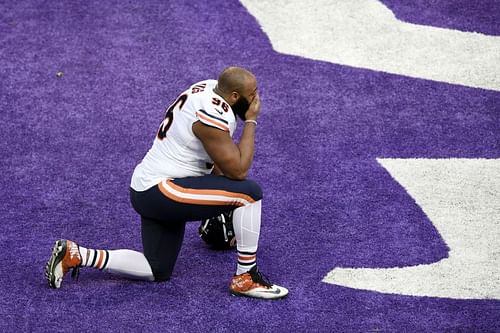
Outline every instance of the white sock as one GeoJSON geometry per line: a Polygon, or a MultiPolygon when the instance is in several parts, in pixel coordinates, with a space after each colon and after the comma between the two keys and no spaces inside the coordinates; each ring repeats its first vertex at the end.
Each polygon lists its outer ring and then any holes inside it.
{"type": "Polygon", "coordinates": [[[238,275],[246,272],[256,265],[256,254],[260,232],[261,220],[261,212],[262,202],[260,200],[246,206],[235,209],[233,213],[233,225],[235,232],[237,244],[238,257],[238,261],[236,274],[238,275]]]}
{"type": "Polygon", "coordinates": [[[154,281],[154,277],[150,266],[144,255],[140,252],[125,249],[121,250],[101,250],[87,249],[81,246],[80,247],[80,252],[82,259],[82,266],[88,267],[92,267],[125,277],[133,279],[145,280],[150,281],[154,281]]]}
{"type": "Polygon", "coordinates": [[[134,279],[154,281],[154,276],[151,268],[143,253],[130,250],[124,249],[122,250],[117,250],[109,251],[109,261],[107,266],[105,269],[111,273],[134,279]]]}

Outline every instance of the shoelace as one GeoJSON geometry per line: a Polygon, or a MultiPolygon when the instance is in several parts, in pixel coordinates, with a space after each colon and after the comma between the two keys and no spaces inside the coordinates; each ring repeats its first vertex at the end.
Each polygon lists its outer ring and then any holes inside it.
{"type": "Polygon", "coordinates": [[[81,261],[81,255],[79,250],[79,246],[77,244],[73,243],[72,242],[70,249],[69,248],[70,253],[70,257],[72,258],[74,257],[78,257],[81,261]]]}
{"type": "Polygon", "coordinates": [[[249,272],[251,276],[253,281],[262,285],[266,287],[271,288],[272,284],[268,279],[268,278],[263,275],[258,269],[256,265],[255,268],[256,269],[251,269],[249,272]]]}

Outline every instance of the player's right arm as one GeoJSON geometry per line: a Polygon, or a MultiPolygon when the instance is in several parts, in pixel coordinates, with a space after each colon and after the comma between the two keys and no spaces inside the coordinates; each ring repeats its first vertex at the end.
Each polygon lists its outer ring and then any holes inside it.
{"type": "MultiPolygon", "coordinates": [[[[241,136],[239,144],[235,144],[228,132],[211,126],[206,125],[199,121],[192,125],[193,132],[201,141],[206,151],[225,176],[232,179],[241,180],[245,179],[251,166],[253,160],[256,124],[250,122],[246,123],[241,136]]],[[[258,114],[260,110],[260,102],[258,97],[255,98],[246,114],[246,118],[250,120],[256,120],[258,114]]]]}

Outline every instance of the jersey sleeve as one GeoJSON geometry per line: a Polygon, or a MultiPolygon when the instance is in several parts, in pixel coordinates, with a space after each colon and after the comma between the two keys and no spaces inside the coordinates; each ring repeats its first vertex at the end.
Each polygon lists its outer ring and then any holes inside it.
{"type": "Polygon", "coordinates": [[[224,112],[218,110],[212,105],[205,104],[200,108],[196,111],[196,116],[199,121],[206,125],[217,128],[226,132],[229,132],[229,123],[228,119],[224,116],[224,112]]]}

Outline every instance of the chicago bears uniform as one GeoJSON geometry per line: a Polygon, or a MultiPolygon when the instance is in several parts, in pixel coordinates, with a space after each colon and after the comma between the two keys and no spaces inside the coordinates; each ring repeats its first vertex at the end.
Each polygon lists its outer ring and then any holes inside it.
{"type": "MultiPolygon", "coordinates": [[[[217,88],[219,81],[208,80],[195,83],[182,93],[168,108],[157,132],[151,148],[134,170],[130,185],[130,199],[133,207],[141,217],[141,230],[143,253],[131,250],[102,250],[88,249],[68,240],[60,240],[56,242],[46,268],[47,279],[51,287],[59,288],[65,274],[72,269],[77,274],[80,267],[92,267],[129,277],[151,281],[162,281],[170,279],[183,241],[186,222],[203,220],[231,212],[237,249],[237,269],[229,287],[231,294],[260,298],[281,298],[287,295],[288,289],[270,283],[256,267],[256,254],[260,232],[262,191],[257,183],[248,179],[238,180],[212,174],[214,163],[206,151],[202,141],[193,131],[193,125],[198,122],[226,133],[231,138],[236,128],[236,112],[242,120],[249,107],[248,97],[241,95],[238,100],[231,102],[234,108],[215,90],[223,94],[225,90],[217,88]]],[[[253,137],[257,121],[248,118],[243,134],[253,137]]],[[[228,68],[221,75],[222,79],[244,73],[242,69],[228,68]]],[[[256,92],[256,81],[248,71],[249,83],[252,91],[256,92]]]]}
{"type": "MultiPolygon", "coordinates": [[[[144,253],[150,264],[156,280],[165,280],[170,278],[184,236],[185,222],[206,219],[243,207],[255,204],[259,207],[262,194],[260,186],[252,180],[234,180],[221,176],[211,175],[214,164],[205,149],[202,142],[193,132],[192,127],[196,121],[225,132],[232,136],[236,128],[236,117],[230,105],[214,91],[218,81],[214,80],[206,80],[194,84],[180,94],[178,98],[170,105],[158,130],[152,146],[143,159],[135,169],[131,181],[131,201],[134,208],[141,216],[144,253]]],[[[252,267],[255,263],[254,256],[255,252],[253,245],[247,255],[241,256],[238,264],[252,267]]],[[[260,207],[258,212],[260,222],[260,207]]],[[[244,248],[244,244],[239,245],[244,248]]]]}

